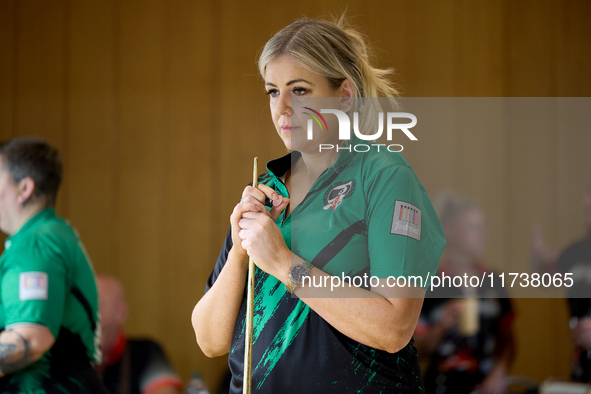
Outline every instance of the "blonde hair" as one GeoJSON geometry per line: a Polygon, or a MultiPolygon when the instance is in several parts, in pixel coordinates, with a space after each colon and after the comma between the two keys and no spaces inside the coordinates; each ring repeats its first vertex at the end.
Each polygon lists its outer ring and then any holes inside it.
{"type": "Polygon", "coordinates": [[[372,105],[364,107],[365,113],[382,111],[383,103],[388,102],[388,108],[397,108],[396,102],[393,98],[399,95],[390,78],[393,73],[393,69],[382,69],[372,66],[372,54],[364,36],[360,32],[349,25],[343,15],[333,22],[303,18],[284,28],[273,36],[265,45],[260,55],[258,64],[261,77],[265,77],[266,67],[270,62],[283,55],[288,55],[310,70],[327,78],[330,86],[335,90],[339,88],[345,79],[351,82],[355,91],[355,97],[360,98],[388,97],[393,99],[384,101],[371,100],[372,105]]]}

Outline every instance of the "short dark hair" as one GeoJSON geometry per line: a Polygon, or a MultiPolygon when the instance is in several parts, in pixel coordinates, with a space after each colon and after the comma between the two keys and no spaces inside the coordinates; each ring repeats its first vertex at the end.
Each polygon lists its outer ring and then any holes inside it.
{"type": "Polygon", "coordinates": [[[58,150],[42,139],[33,137],[19,137],[0,143],[0,155],[5,160],[4,165],[16,183],[28,177],[32,178],[35,184],[33,193],[36,197],[42,195],[46,197],[46,204],[49,208],[54,206],[57,194],[62,178],[62,163],[58,150]]]}

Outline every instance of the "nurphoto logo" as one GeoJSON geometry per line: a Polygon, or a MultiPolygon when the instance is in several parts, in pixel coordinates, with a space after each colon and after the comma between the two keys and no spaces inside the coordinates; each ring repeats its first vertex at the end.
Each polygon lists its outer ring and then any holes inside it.
{"type": "MultiPolygon", "coordinates": [[[[384,117],[386,120],[386,136],[388,141],[392,141],[394,130],[400,130],[412,141],[419,140],[409,130],[417,124],[417,120],[416,116],[410,113],[402,112],[378,112],[378,130],[373,134],[365,134],[360,131],[359,123],[359,112],[353,112],[353,131],[356,137],[364,141],[372,141],[381,137],[384,131],[384,117]],[[407,123],[395,123],[395,119],[406,119],[411,121],[407,123]]],[[[303,112],[311,117],[307,122],[307,139],[312,141],[314,133],[313,131],[314,121],[320,126],[321,131],[328,130],[327,122],[321,114],[333,114],[337,116],[339,127],[339,140],[351,140],[351,122],[349,116],[344,111],[333,109],[321,109],[320,112],[308,107],[302,107],[311,112],[303,112]]],[[[378,150],[384,148],[391,152],[402,152],[403,146],[399,144],[391,144],[386,146],[378,144],[359,144],[342,146],[330,144],[319,144],[319,151],[336,149],[337,151],[342,150],[346,150],[358,152],[367,152],[372,148],[369,146],[376,146],[378,150]]]]}

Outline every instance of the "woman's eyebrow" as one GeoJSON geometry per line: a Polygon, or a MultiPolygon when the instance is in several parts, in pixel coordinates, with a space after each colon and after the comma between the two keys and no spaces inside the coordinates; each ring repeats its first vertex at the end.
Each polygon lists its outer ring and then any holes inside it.
{"type": "Polygon", "coordinates": [[[288,86],[294,83],[300,82],[304,82],[309,84],[311,85],[315,85],[310,82],[304,79],[297,79],[289,81],[286,85],[288,86]]]}
{"type": "MultiPolygon", "coordinates": [[[[289,81],[286,85],[288,86],[298,82],[304,82],[314,86],[314,84],[304,79],[297,79],[289,81]]],[[[274,86],[272,87],[277,87],[274,83],[270,82],[266,82],[265,85],[274,86]]]]}

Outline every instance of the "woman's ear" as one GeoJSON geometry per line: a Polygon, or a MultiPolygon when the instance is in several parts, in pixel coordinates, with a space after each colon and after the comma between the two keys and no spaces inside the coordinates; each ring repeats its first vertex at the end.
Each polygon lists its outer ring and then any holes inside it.
{"type": "Polygon", "coordinates": [[[353,107],[353,103],[355,96],[355,89],[352,83],[346,78],[341,84],[340,89],[339,87],[341,97],[340,110],[344,112],[350,111],[353,107]]]}

